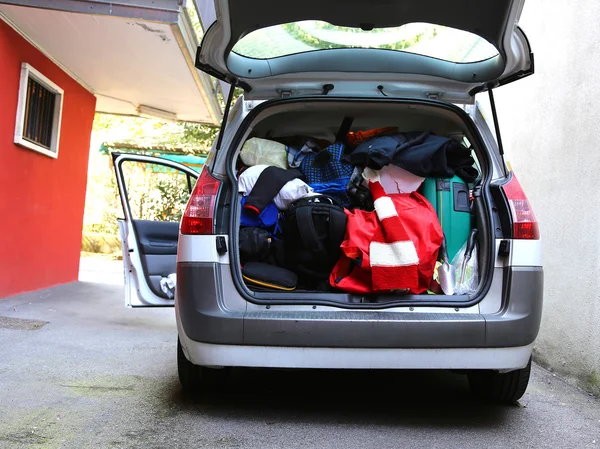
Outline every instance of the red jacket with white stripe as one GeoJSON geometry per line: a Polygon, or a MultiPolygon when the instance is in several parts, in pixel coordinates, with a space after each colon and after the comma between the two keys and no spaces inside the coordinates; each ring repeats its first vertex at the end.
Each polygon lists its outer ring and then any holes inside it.
{"type": "Polygon", "coordinates": [[[387,195],[379,181],[378,172],[366,168],[363,175],[368,181],[374,200],[375,212],[369,212],[362,210],[347,211],[348,221],[345,239],[341,246],[342,256],[332,271],[330,278],[331,285],[349,292],[359,293],[399,291],[417,294],[427,291],[431,282],[439,248],[443,239],[443,232],[434,209],[428,201],[418,193],[387,195]]]}

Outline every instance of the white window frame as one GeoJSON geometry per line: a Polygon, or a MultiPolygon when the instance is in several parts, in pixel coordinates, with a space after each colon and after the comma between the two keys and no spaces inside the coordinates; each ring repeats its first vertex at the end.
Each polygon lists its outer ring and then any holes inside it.
{"type": "Polygon", "coordinates": [[[56,159],[58,156],[61,126],[62,113],[64,94],[64,90],[57,85],[29,64],[24,62],[21,65],[21,74],[19,92],[14,139],[14,143],[21,146],[35,151],[56,159]],[[56,95],[52,125],[52,138],[49,150],[24,138],[23,134],[27,96],[28,79],[31,78],[56,95]]]}

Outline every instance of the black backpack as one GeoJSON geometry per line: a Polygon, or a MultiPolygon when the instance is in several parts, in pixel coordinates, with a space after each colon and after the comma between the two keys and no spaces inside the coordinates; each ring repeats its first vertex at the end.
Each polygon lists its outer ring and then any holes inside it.
{"type": "Polygon", "coordinates": [[[241,227],[239,234],[239,245],[240,261],[242,265],[254,262],[262,262],[274,265],[283,265],[284,259],[283,254],[284,248],[281,240],[264,229],[253,227],[241,227]]]}
{"type": "Polygon", "coordinates": [[[284,220],[282,224],[286,267],[297,273],[300,283],[306,288],[322,288],[326,283],[333,268],[340,256],[340,246],[344,239],[345,235],[347,219],[343,206],[335,199],[324,195],[320,195],[300,199],[291,204],[284,216],[284,220]]]}
{"type": "Polygon", "coordinates": [[[241,227],[239,234],[239,245],[240,259],[242,264],[250,262],[259,262],[264,260],[270,255],[273,238],[272,238],[268,231],[255,227],[241,227]]]}

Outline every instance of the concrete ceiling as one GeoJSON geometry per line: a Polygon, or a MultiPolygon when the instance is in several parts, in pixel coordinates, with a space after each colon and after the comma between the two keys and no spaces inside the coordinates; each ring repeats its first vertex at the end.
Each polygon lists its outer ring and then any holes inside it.
{"type": "Polygon", "coordinates": [[[221,112],[211,78],[192,67],[198,43],[188,16],[182,7],[175,23],[164,23],[102,15],[87,14],[9,5],[0,5],[0,15],[42,51],[97,96],[97,111],[102,112],[137,115],[139,104],[176,114],[178,120],[190,121],[218,125],[221,119],[221,112]]]}

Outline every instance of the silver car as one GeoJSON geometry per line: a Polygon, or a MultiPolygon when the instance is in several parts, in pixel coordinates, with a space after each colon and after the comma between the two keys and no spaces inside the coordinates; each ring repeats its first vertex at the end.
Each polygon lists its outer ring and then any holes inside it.
{"type": "Polygon", "coordinates": [[[467,373],[473,393],[493,402],[510,403],[521,397],[527,388],[533,345],[539,329],[542,309],[543,277],[539,228],[523,190],[504,160],[492,89],[533,74],[533,55],[523,31],[516,25],[525,0],[497,0],[482,7],[479,1],[404,1],[374,0],[370,2],[308,1],[285,4],[266,0],[253,1],[215,1],[217,19],[207,31],[197,55],[196,67],[245,92],[232,106],[231,87],[223,125],[200,173],[178,162],[138,155],[112,154],[125,215],[119,223],[123,245],[127,306],[175,306],[178,335],[178,371],[184,389],[196,390],[226,375],[229,367],[380,369],[453,369],[467,373]],[[403,130],[425,130],[458,138],[471,149],[482,179],[472,190],[477,236],[479,283],[475,293],[461,295],[356,295],[338,291],[255,291],[242,280],[238,242],[241,206],[235,167],[242,146],[248,138],[299,135],[332,138],[344,116],[352,116],[354,131],[393,125],[403,130]],[[132,206],[125,167],[129,164],[151,164],[178,174],[184,194],[181,220],[142,219],[132,206]],[[491,114],[484,112],[478,99],[490,99],[491,114]]]}

